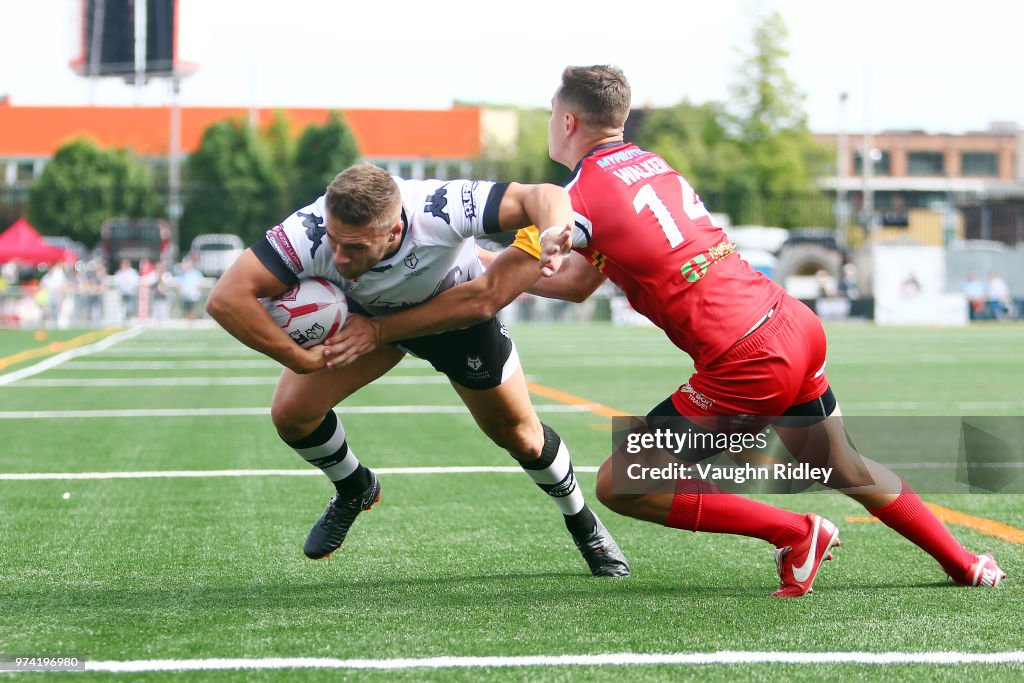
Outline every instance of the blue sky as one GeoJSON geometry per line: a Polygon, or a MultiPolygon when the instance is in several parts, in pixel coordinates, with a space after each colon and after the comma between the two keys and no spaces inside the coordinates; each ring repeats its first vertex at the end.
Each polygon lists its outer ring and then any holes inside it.
{"type": "MultiPolygon", "coordinates": [[[[623,68],[633,84],[635,106],[672,104],[686,98],[692,101],[725,100],[751,33],[753,12],[778,8],[790,30],[788,72],[803,93],[812,130],[834,132],[840,122],[839,92],[849,92],[845,117],[847,129],[921,128],[934,133],[985,129],[991,121],[1024,121],[1024,74],[1016,45],[1024,18],[1024,4],[997,0],[975,0],[970,3],[876,0],[841,3],[823,0],[609,1],[558,4],[539,0],[518,0],[503,11],[499,5],[449,0],[376,2],[336,0],[180,0],[179,58],[199,63],[199,71],[183,83],[182,100],[188,105],[445,108],[455,100],[545,107],[565,64],[613,63],[623,68]]],[[[6,27],[0,50],[0,90],[16,104],[157,105],[170,101],[167,85],[158,81],[139,90],[113,78],[91,84],[72,73],[67,64],[76,50],[76,0],[0,0],[0,26],[6,27]]]]}

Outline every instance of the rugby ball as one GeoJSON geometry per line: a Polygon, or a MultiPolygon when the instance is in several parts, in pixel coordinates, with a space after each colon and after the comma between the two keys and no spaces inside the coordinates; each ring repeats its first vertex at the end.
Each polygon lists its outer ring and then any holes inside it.
{"type": "Polygon", "coordinates": [[[304,348],[310,348],[322,343],[341,329],[345,322],[348,311],[346,299],[342,290],[332,282],[321,278],[303,278],[293,288],[281,295],[260,300],[273,320],[297,343],[304,348]]]}

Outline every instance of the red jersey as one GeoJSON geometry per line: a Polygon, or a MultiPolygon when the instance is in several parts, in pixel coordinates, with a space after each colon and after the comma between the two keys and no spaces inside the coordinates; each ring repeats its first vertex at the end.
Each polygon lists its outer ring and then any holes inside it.
{"type": "Polygon", "coordinates": [[[708,365],[739,340],[784,295],[784,290],[743,261],[721,228],[714,225],[706,208],[688,182],[659,156],[631,144],[615,143],[599,146],[581,160],[567,186],[576,216],[576,227],[573,232],[574,249],[584,255],[624,292],[631,305],[664,331],[674,344],[691,356],[697,366],[708,365]]]}

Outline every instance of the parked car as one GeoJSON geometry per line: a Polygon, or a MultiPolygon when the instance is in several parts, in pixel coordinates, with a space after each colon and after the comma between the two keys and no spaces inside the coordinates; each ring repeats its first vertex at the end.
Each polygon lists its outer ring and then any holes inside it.
{"type": "Polygon", "coordinates": [[[175,258],[174,250],[171,241],[171,232],[168,222],[161,219],[142,219],[114,218],[104,222],[101,229],[101,248],[108,272],[114,273],[122,260],[129,260],[137,268],[143,259],[155,263],[161,261],[166,262],[175,258]]]}
{"type": "Polygon", "coordinates": [[[205,276],[212,277],[218,277],[244,252],[244,245],[239,236],[232,234],[203,234],[195,237],[191,245],[190,252],[191,257],[198,270],[205,276]]]}

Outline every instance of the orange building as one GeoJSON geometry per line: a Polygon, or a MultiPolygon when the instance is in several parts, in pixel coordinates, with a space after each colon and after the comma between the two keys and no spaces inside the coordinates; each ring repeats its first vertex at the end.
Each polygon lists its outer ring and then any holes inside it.
{"type": "MultiPolygon", "coordinates": [[[[171,139],[171,111],[169,107],[14,106],[7,99],[0,99],[0,185],[25,186],[40,173],[46,162],[63,143],[80,136],[87,136],[106,147],[129,147],[143,157],[167,157],[171,139]]],[[[358,109],[340,110],[358,142],[364,160],[382,165],[394,174],[406,177],[449,177],[466,174],[469,162],[480,156],[484,134],[485,112],[478,107],[455,107],[445,110],[390,110],[358,109]]],[[[204,130],[212,123],[227,119],[244,120],[254,118],[261,126],[272,122],[274,109],[252,111],[242,108],[181,107],[181,152],[186,155],[198,148],[204,130]]],[[[330,114],[329,109],[282,109],[296,136],[309,124],[325,124],[330,114]]]]}

